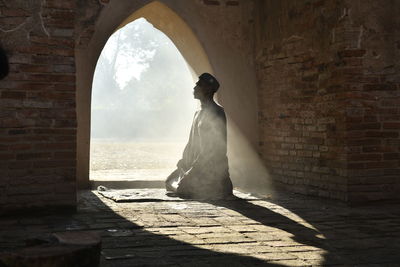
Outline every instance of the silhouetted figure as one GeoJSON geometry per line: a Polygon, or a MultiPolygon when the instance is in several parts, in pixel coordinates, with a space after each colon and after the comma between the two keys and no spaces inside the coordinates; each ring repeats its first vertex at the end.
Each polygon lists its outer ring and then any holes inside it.
{"type": "Polygon", "coordinates": [[[9,72],[9,64],[7,56],[5,51],[0,45],[0,80],[1,80],[7,76],[9,72]]]}
{"type": "Polygon", "coordinates": [[[200,77],[194,88],[194,98],[199,99],[201,103],[201,109],[195,113],[188,143],[184,150],[182,158],[177,164],[177,169],[166,179],[166,187],[167,191],[177,193],[178,196],[186,198],[216,199],[232,195],[232,184],[229,175],[227,153],[227,141],[226,118],[223,108],[213,101],[213,97],[219,86],[218,81],[210,73],[203,73],[200,77]]]}

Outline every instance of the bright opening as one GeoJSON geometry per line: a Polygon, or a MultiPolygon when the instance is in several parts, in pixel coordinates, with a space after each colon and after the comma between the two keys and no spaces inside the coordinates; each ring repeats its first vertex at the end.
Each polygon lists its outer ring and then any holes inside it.
{"type": "Polygon", "coordinates": [[[183,57],[170,39],[144,19],[140,18],[128,24],[114,33],[107,42],[98,60],[94,76],[92,91],[90,168],[90,180],[164,180],[175,167],[177,162],[181,156],[189,135],[190,128],[194,113],[198,106],[197,101],[193,99],[192,90],[194,83],[191,73],[183,57]]]}

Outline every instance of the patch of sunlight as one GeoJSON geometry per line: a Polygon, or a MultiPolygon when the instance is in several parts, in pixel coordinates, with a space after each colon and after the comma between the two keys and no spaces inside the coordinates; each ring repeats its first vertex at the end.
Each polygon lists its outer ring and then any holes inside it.
{"type": "MultiPolygon", "coordinates": [[[[278,205],[268,201],[262,200],[251,201],[250,205],[246,204],[238,211],[219,205],[195,201],[175,202],[157,202],[137,203],[133,206],[129,203],[115,203],[99,198],[116,213],[138,226],[144,231],[180,242],[186,245],[200,249],[255,258],[263,261],[268,264],[275,264],[279,266],[314,266],[324,265],[325,258],[328,253],[325,249],[318,247],[313,238],[326,238],[321,234],[310,232],[306,236],[302,236],[308,224],[300,217],[278,205]],[[243,210],[247,207],[251,207],[254,211],[243,210]],[[260,210],[252,205],[261,206],[260,210]],[[288,231],[282,230],[289,226],[288,231]],[[313,233],[318,235],[313,237],[313,233]]],[[[240,205],[240,201],[236,204],[231,204],[235,209],[240,205]]],[[[119,235],[126,235],[126,232],[122,231],[119,235]]]]}

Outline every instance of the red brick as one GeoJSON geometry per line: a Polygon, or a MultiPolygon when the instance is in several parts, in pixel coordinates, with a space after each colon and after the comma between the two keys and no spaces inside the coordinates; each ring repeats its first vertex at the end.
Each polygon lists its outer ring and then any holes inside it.
{"type": "Polygon", "coordinates": [[[15,154],[11,153],[0,153],[0,160],[10,160],[15,159],[15,154]]]}
{"type": "Polygon", "coordinates": [[[23,120],[14,118],[1,118],[0,121],[0,127],[9,128],[20,128],[26,126],[27,126],[25,122],[23,120]]]}
{"type": "Polygon", "coordinates": [[[9,136],[0,136],[0,143],[11,143],[19,141],[20,139],[19,137],[9,136]]]}
{"type": "Polygon", "coordinates": [[[5,8],[1,10],[3,17],[20,17],[29,16],[31,15],[29,11],[21,9],[17,9],[5,8]]]}
{"type": "Polygon", "coordinates": [[[55,74],[32,74],[28,76],[30,77],[25,79],[32,81],[53,82],[75,82],[75,76],[73,75],[55,74]]]}
{"type": "Polygon", "coordinates": [[[32,167],[32,163],[29,161],[22,161],[18,160],[20,161],[10,162],[9,161],[8,168],[11,169],[24,169],[26,170],[31,168],[32,167]]]}
{"type": "Polygon", "coordinates": [[[309,144],[316,145],[320,145],[324,144],[324,141],[326,141],[322,138],[305,138],[305,141],[309,144]]]}
{"type": "Polygon", "coordinates": [[[347,165],[348,169],[364,169],[365,167],[365,163],[350,163],[347,165]]]}
{"type": "Polygon", "coordinates": [[[361,57],[365,55],[366,51],[365,49],[346,49],[348,50],[343,50],[338,52],[339,56],[344,57],[361,57]]]}
{"type": "Polygon", "coordinates": [[[32,131],[36,134],[45,134],[54,136],[59,135],[76,135],[76,129],[56,129],[45,128],[41,129],[35,129],[32,131]]]}
{"type": "Polygon", "coordinates": [[[348,158],[350,162],[351,161],[380,161],[382,158],[382,154],[350,154],[348,158]]]}
{"type": "Polygon", "coordinates": [[[73,65],[54,65],[53,68],[54,72],[65,73],[75,73],[75,66],[73,65]]]}
{"type": "Polygon", "coordinates": [[[391,138],[395,138],[399,137],[399,132],[395,132],[381,131],[367,131],[365,134],[366,137],[376,137],[391,138]]]}
{"type": "MultiPolygon", "coordinates": [[[[385,169],[384,172],[385,175],[400,175],[400,168],[394,168],[390,169],[385,169]]],[[[398,176],[396,176],[396,179],[398,179],[398,176]]]]}
{"type": "Polygon", "coordinates": [[[386,122],[388,123],[383,123],[383,128],[386,129],[400,129],[400,122],[386,122]]]}
{"type": "Polygon", "coordinates": [[[349,130],[364,130],[375,129],[379,129],[381,128],[381,124],[379,123],[348,123],[346,127],[349,130]]]}
{"type": "Polygon", "coordinates": [[[216,0],[203,0],[203,3],[206,5],[220,5],[220,2],[216,0]]]}
{"type": "Polygon", "coordinates": [[[25,98],[26,94],[25,92],[17,91],[3,91],[1,94],[1,98],[16,99],[21,99],[25,98]]]}
{"type": "Polygon", "coordinates": [[[76,165],[76,161],[74,160],[48,160],[44,161],[37,161],[33,162],[33,167],[36,168],[58,168],[74,166],[76,165]]]}
{"type": "Polygon", "coordinates": [[[47,65],[29,65],[25,64],[27,65],[19,65],[19,71],[25,72],[38,73],[43,73],[52,72],[52,70],[51,66],[47,65]]]}
{"type": "Polygon", "coordinates": [[[26,21],[26,18],[24,17],[6,17],[2,16],[1,18],[0,16],[0,25],[2,25],[7,26],[2,28],[6,30],[8,29],[12,29],[14,25],[20,25],[26,21]]]}
{"type": "MultiPolygon", "coordinates": [[[[45,44],[53,46],[57,46],[59,48],[65,47],[74,49],[74,41],[69,39],[61,38],[53,38],[38,36],[34,36],[34,35],[30,37],[31,42],[37,44],[41,44],[41,45],[45,44]]],[[[66,19],[68,18],[64,18],[62,19],[66,19]]]]}
{"type": "MultiPolygon", "coordinates": [[[[41,97],[47,99],[51,99],[60,100],[58,99],[65,100],[74,100],[75,98],[75,93],[69,92],[60,92],[53,91],[49,92],[44,92],[39,95],[41,97]]],[[[59,112],[59,110],[56,111],[59,112]]]]}
{"type": "Polygon", "coordinates": [[[400,153],[384,153],[383,156],[384,160],[395,160],[400,159],[400,153]]]}
{"type": "Polygon", "coordinates": [[[15,48],[15,50],[16,52],[34,54],[39,54],[48,55],[52,55],[52,51],[51,47],[47,46],[39,45],[31,45],[29,46],[19,46],[15,48]]]}
{"type": "Polygon", "coordinates": [[[363,60],[360,58],[348,57],[343,60],[344,64],[348,66],[362,66],[363,60]]]}
{"type": "Polygon", "coordinates": [[[365,115],[364,118],[364,122],[378,122],[378,116],[374,115],[365,115]]]}
{"type": "Polygon", "coordinates": [[[387,115],[381,114],[380,118],[382,122],[383,121],[400,121],[400,115],[387,115]]]}
{"type": "Polygon", "coordinates": [[[37,150],[75,150],[76,144],[75,142],[71,143],[43,143],[34,145],[34,148],[37,150]]]}
{"type": "Polygon", "coordinates": [[[55,152],[55,159],[75,159],[76,157],[76,153],[74,152],[55,152]]]}
{"type": "Polygon", "coordinates": [[[381,108],[377,110],[373,110],[371,111],[375,113],[377,112],[381,115],[392,115],[399,114],[399,109],[397,108],[381,108]]]}
{"type": "Polygon", "coordinates": [[[388,168],[394,168],[398,166],[398,162],[396,161],[377,161],[375,162],[369,162],[366,164],[366,168],[369,169],[374,169],[379,168],[383,169],[388,168]]]}
{"type": "Polygon", "coordinates": [[[60,84],[58,84],[55,89],[59,91],[72,91],[74,92],[76,88],[75,87],[74,85],[60,84]]]}
{"type": "Polygon", "coordinates": [[[32,55],[32,64],[52,64],[55,62],[57,62],[59,64],[74,64],[74,57],[57,56],[41,55],[32,55]]]}
{"type": "Polygon", "coordinates": [[[34,152],[30,153],[27,153],[17,154],[17,160],[24,160],[41,159],[47,159],[51,158],[51,153],[45,152],[34,152]]]}
{"type": "Polygon", "coordinates": [[[238,6],[239,4],[239,2],[238,1],[234,1],[230,0],[232,1],[226,1],[226,5],[229,6],[238,6]]]}
{"type": "Polygon", "coordinates": [[[68,28],[74,28],[74,20],[67,20],[63,18],[52,17],[50,18],[44,19],[44,23],[49,27],[53,27],[68,28]]]}
{"type": "Polygon", "coordinates": [[[351,139],[347,141],[348,146],[349,145],[361,145],[359,146],[366,145],[379,145],[381,144],[381,140],[379,139],[351,139]]]}
{"type": "Polygon", "coordinates": [[[365,84],[363,87],[364,90],[367,91],[383,91],[392,90],[396,90],[397,88],[395,84],[389,84],[385,83],[387,84],[365,84]]]}
{"type": "Polygon", "coordinates": [[[9,146],[9,150],[13,151],[18,150],[28,150],[32,148],[32,145],[30,144],[10,144],[9,146]]]}
{"type": "Polygon", "coordinates": [[[67,0],[46,0],[45,5],[43,6],[50,8],[64,9],[69,10],[73,10],[76,8],[76,4],[75,1],[67,0]]]}
{"type": "Polygon", "coordinates": [[[63,120],[57,119],[59,120],[54,120],[54,126],[60,128],[70,128],[77,127],[77,121],[73,120],[63,120]]]}
{"type": "Polygon", "coordinates": [[[62,136],[62,135],[60,136],[55,136],[53,137],[54,141],[59,142],[75,141],[76,140],[76,136],[74,135],[68,135],[62,136]]]}
{"type": "Polygon", "coordinates": [[[389,106],[395,107],[399,107],[400,105],[400,98],[396,98],[398,99],[386,99],[381,101],[380,103],[382,107],[391,107],[389,106]]]}

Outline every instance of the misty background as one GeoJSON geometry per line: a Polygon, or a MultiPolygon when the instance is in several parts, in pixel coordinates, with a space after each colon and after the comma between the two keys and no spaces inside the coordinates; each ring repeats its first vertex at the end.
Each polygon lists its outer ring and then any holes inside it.
{"type": "Polygon", "coordinates": [[[195,111],[198,107],[198,102],[193,99],[193,90],[194,82],[190,71],[183,57],[169,38],[163,33],[155,28],[142,17],[128,24],[114,33],[107,42],[98,60],[94,76],[92,90],[91,123],[91,179],[147,179],[164,179],[174,168],[188,139],[191,124],[195,111]]]}

